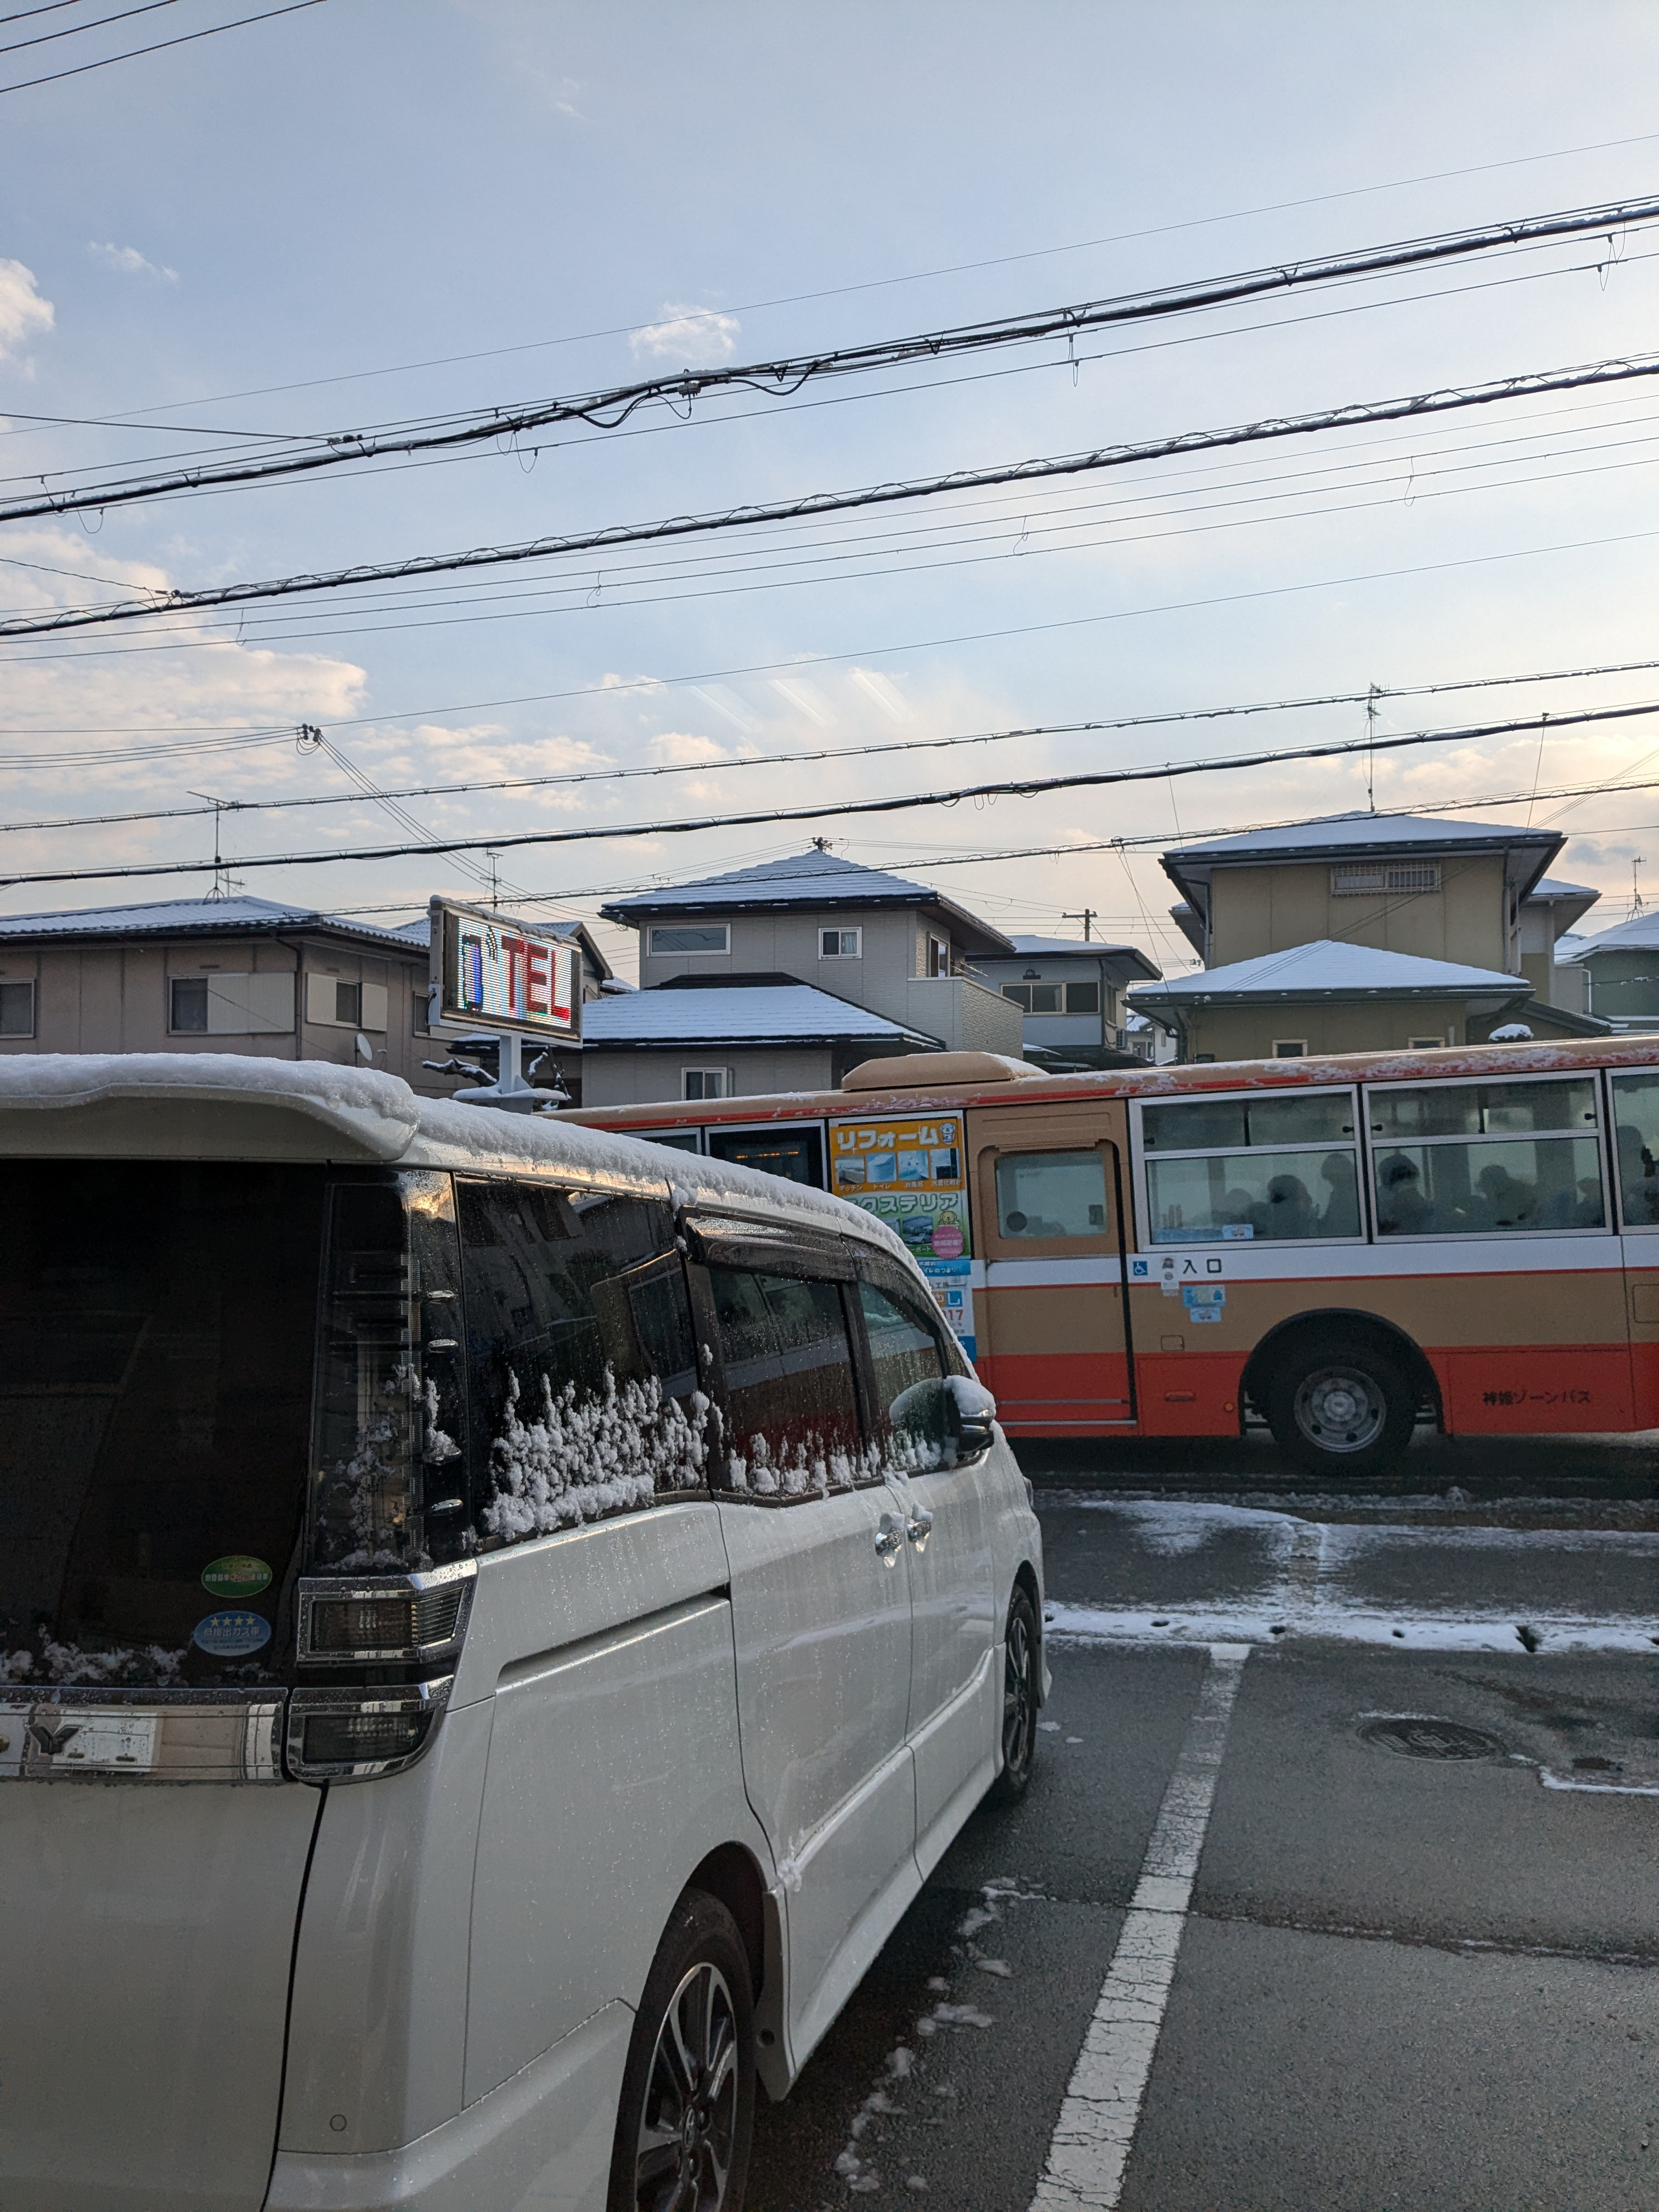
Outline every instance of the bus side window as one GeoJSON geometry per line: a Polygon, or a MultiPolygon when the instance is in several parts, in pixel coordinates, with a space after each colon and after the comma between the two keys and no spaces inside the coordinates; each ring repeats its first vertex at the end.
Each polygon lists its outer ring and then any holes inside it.
{"type": "Polygon", "coordinates": [[[999,1235],[1006,1241],[1103,1237],[1109,1225],[1104,1162],[1099,1151],[1073,1151],[1001,1154],[996,1158],[995,1173],[999,1235]]]}
{"type": "Polygon", "coordinates": [[[705,1402],[696,1389],[695,1338],[668,1209],[647,1200],[528,1183],[462,1180],[459,1188],[475,1464],[482,1491],[480,1532],[501,1541],[518,1541],[652,1504],[656,1495],[702,1486],[706,1480],[705,1402]]]}
{"type": "Polygon", "coordinates": [[[1577,1077],[1501,1083],[1443,1083],[1376,1091],[1367,1096],[1375,1166],[1377,1230],[1380,1236],[1474,1235],[1601,1229],[1606,1227],[1594,1079],[1577,1077]]]}
{"type": "Polygon", "coordinates": [[[1659,1225],[1659,1074],[1615,1074],[1612,1080],[1620,1201],[1624,1226],[1635,1229],[1659,1225]]]}
{"type": "Polygon", "coordinates": [[[1276,1240],[1304,1242],[1356,1238],[1362,1235],[1353,1096],[1348,1091],[1264,1097],[1258,1094],[1149,1105],[1143,1109],[1142,1135],[1152,1243],[1276,1240]]]}

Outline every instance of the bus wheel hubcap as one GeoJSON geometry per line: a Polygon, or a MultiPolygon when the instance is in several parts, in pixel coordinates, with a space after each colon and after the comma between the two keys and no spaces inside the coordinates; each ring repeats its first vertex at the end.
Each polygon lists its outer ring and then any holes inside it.
{"type": "Polygon", "coordinates": [[[1299,1431],[1323,1450],[1341,1453],[1361,1451],[1376,1441],[1387,1415],[1382,1393],[1372,1379],[1359,1370],[1323,1370],[1306,1376],[1297,1394],[1296,1419],[1299,1431]]]}

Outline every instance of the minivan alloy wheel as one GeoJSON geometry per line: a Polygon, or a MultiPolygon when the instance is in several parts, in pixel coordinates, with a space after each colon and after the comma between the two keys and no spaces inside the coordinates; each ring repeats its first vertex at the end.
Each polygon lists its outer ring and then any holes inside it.
{"type": "Polygon", "coordinates": [[[635,2200],[641,2212],[720,2212],[726,2205],[738,2135],[739,2082],[736,2005],[725,1978],[714,1963],[704,1959],[687,1971],[669,2002],[653,2053],[635,2155],[635,2200]]]}
{"type": "Polygon", "coordinates": [[[1003,1769],[993,1787],[995,1795],[1008,1802],[1023,1796],[1030,1779],[1036,1741],[1036,1719],[1040,1694],[1040,1644],[1035,1608],[1028,1590],[1019,1584],[1012,1596],[1005,1631],[1005,1671],[1002,1720],[1003,1769]]]}

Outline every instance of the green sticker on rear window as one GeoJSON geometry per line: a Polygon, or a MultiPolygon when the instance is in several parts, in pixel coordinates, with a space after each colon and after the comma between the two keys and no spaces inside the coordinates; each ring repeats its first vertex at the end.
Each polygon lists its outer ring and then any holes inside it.
{"type": "Polygon", "coordinates": [[[234,1554],[220,1558],[204,1569],[200,1579],[203,1586],[213,1595],[224,1598],[248,1598],[260,1594],[270,1585],[273,1578],[271,1568],[264,1561],[250,1555],[234,1554]]]}

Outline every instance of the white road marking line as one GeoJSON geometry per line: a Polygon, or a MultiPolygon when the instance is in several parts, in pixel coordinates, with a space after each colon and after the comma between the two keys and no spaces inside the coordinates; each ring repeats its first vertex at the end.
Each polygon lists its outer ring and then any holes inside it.
{"type": "Polygon", "coordinates": [[[1212,1644],[1200,1698],[1155,1823],[1131,1905],[1051,2139],[1046,2169],[1030,2212],[1110,2212],[1116,2206],[1167,2002],[1237,1693],[1250,1645],[1212,1644]]]}

